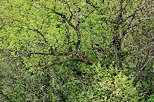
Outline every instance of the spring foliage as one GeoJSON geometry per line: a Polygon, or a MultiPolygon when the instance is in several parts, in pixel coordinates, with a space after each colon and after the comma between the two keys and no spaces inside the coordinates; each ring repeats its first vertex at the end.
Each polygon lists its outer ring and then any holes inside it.
{"type": "Polygon", "coordinates": [[[31,101],[36,102],[60,102],[129,102],[139,102],[148,100],[150,102],[153,98],[154,90],[153,86],[154,82],[154,77],[152,77],[154,73],[154,49],[154,40],[153,31],[154,25],[152,0],[2,0],[0,3],[1,7],[0,12],[0,57],[1,55],[0,64],[0,101],[11,102],[27,102],[31,101]]]}

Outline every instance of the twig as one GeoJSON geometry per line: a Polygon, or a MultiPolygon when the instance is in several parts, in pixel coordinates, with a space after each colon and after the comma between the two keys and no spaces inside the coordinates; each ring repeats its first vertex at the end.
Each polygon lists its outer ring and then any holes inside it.
{"type": "Polygon", "coordinates": [[[47,41],[42,32],[41,32],[37,29],[32,29],[28,28],[28,29],[38,33],[39,34],[40,34],[44,41],[45,42],[47,43],[47,41]]]}
{"type": "Polygon", "coordinates": [[[31,54],[40,55],[46,55],[59,56],[66,56],[79,55],[78,53],[67,53],[69,52],[63,53],[58,53],[52,52],[54,53],[28,53],[28,55],[33,55],[31,54]]]}
{"type": "Polygon", "coordinates": [[[146,66],[151,60],[152,62],[152,60],[154,57],[154,56],[152,56],[140,69],[133,79],[134,81],[137,77],[146,66]]]}
{"type": "Polygon", "coordinates": [[[127,9],[126,8],[130,2],[132,0],[128,0],[126,3],[126,4],[123,9],[127,9]]]}
{"type": "Polygon", "coordinates": [[[73,17],[73,12],[72,12],[69,4],[66,0],[66,3],[68,7],[68,9],[71,15],[70,16],[68,20],[69,21],[71,21],[73,17]]]}
{"type": "MultiPolygon", "coordinates": [[[[28,28],[27,29],[35,32],[39,34],[40,34],[46,44],[47,42],[47,41],[45,37],[42,32],[37,29],[32,29],[28,26],[30,25],[26,23],[19,20],[13,20],[21,23],[25,23],[23,24],[27,25],[28,28]]],[[[22,29],[25,27],[23,27],[17,26],[22,29]]]]}

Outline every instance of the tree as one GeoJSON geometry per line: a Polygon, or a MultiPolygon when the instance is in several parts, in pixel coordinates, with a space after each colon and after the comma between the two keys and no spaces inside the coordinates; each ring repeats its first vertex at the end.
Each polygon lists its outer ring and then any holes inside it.
{"type": "MultiPolygon", "coordinates": [[[[19,101],[37,100],[46,101],[55,101],[59,100],[64,101],[81,100],[79,101],[88,100],[104,100],[106,99],[101,99],[97,93],[99,88],[96,88],[98,83],[106,83],[102,85],[107,85],[107,83],[103,82],[99,76],[100,74],[97,69],[98,62],[100,66],[98,70],[100,70],[102,78],[106,77],[102,75],[107,73],[106,67],[110,70],[109,66],[113,66],[111,69],[118,72],[116,73],[109,72],[112,78],[105,79],[114,83],[116,78],[121,78],[125,77],[126,82],[130,78],[132,81],[124,87],[134,84],[135,85],[127,88],[134,90],[136,95],[134,100],[141,101],[139,99],[144,100],[144,98],[137,98],[141,96],[137,92],[145,93],[145,97],[152,95],[153,93],[152,85],[153,81],[152,77],[153,73],[153,33],[152,0],[141,0],[137,1],[125,0],[117,0],[116,2],[105,0],[79,0],[77,1],[71,0],[9,0],[7,1],[1,1],[1,14],[0,18],[1,26],[1,36],[0,36],[2,44],[1,55],[1,65],[2,67],[1,72],[2,86],[0,91],[2,94],[2,100],[19,101]],[[92,89],[95,89],[96,95],[92,94],[92,89]],[[138,85],[143,90],[137,90],[138,85]],[[104,67],[105,72],[101,71],[104,67]],[[93,78],[95,79],[93,84],[93,78]],[[143,82],[139,81],[143,80],[143,82]]],[[[124,100],[122,93],[116,98],[113,94],[113,99],[108,93],[105,97],[109,97],[111,98],[106,100],[119,99],[124,100]]],[[[112,87],[111,94],[120,89],[112,87]]],[[[129,99],[132,95],[128,96],[129,99]]],[[[104,95],[100,91],[98,92],[104,95]]],[[[99,90],[104,90],[103,88],[99,90]]]]}

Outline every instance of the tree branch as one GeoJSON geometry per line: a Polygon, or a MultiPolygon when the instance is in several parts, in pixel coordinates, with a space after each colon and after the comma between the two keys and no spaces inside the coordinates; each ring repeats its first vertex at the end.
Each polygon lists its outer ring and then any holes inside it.
{"type": "Polygon", "coordinates": [[[97,5],[91,4],[93,3],[89,0],[86,0],[86,3],[93,7],[93,8],[98,9],[100,7],[95,6],[97,5]]]}
{"type": "Polygon", "coordinates": [[[133,79],[134,82],[135,80],[140,74],[146,66],[147,64],[151,62],[154,58],[154,56],[153,56],[141,67],[133,79]]]}
{"type": "MultiPolygon", "coordinates": [[[[69,59],[68,58],[68,62],[70,60],[74,60],[85,63],[90,65],[91,63],[92,65],[92,62],[88,60],[86,56],[80,53],[73,53],[69,52],[61,53],[56,53],[52,52],[54,53],[28,53],[28,56],[31,56],[32,54],[39,55],[46,55],[59,56],[77,56],[77,58],[69,59]]],[[[62,63],[64,62],[60,62],[58,63],[62,63]]],[[[55,64],[57,64],[56,62],[55,64]]]]}
{"type": "Polygon", "coordinates": [[[69,61],[77,61],[82,62],[88,65],[92,65],[92,62],[84,59],[78,58],[71,58],[73,59],[69,59],[62,61],[53,63],[44,67],[43,69],[46,69],[54,65],[57,65],[68,62],[69,61]]]}
{"type": "Polygon", "coordinates": [[[42,35],[42,31],[41,33],[38,29],[32,29],[28,28],[28,29],[33,31],[39,34],[40,34],[44,41],[45,42],[47,43],[47,41],[43,34],[42,35]]]}
{"type": "MultiPolygon", "coordinates": [[[[35,32],[39,34],[40,34],[46,44],[47,42],[47,41],[45,37],[42,32],[37,29],[31,29],[28,24],[19,20],[13,20],[21,23],[22,23],[26,25],[27,25],[28,28],[27,29],[35,32]]],[[[23,27],[17,26],[20,28],[25,28],[23,27]]]]}
{"type": "Polygon", "coordinates": [[[71,14],[68,20],[69,21],[71,21],[73,17],[73,12],[72,12],[69,4],[66,0],[66,3],[68,7],[70,14],[71,14]]]}

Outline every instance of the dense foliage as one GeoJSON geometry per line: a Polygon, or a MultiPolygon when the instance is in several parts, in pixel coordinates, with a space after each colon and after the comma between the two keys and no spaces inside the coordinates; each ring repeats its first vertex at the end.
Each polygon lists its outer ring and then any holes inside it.
{"type": "Polygon", "coordinates": [[[154,33],[153,0],[1,0],[0,3],[0,49],[0,101],[3,102],[140,102],[144,101],[153,102],[154,98],[154,62],[154,33]]]}

